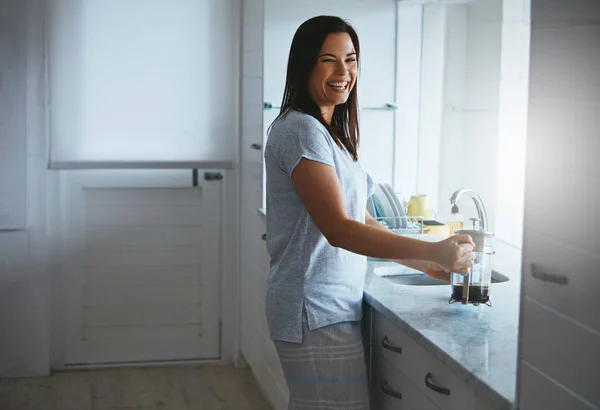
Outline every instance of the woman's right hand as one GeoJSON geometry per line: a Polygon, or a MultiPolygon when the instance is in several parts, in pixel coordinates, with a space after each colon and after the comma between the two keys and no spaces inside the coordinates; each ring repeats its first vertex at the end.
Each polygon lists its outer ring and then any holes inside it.
{"type": "Polygon", "coordinates": [[[442,241],[438,242],[438,251],[434,261],[444,268],[448,269],[452,272],[462,274],[468,274],[473,266],[474,252],[475,244],[470,236],[471,235],[455,235],[442,241]]]}

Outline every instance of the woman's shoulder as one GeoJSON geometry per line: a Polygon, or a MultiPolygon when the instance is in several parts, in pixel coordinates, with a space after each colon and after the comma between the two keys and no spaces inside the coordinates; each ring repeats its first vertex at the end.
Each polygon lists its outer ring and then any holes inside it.
{"type": "Polygon", "coordinates": [[[290,110],[274,122],[269,132],[266,145],[265,156],[269,156],[270,154],[279,155],[284,151],[304,150],[308,147],[313,150],[332,150],[332,141],[327,130],[317,119],[310,115],[294,110],[290,110]]]}
{"type": "Polygon", "coordinates": [[[302,133],[308,131],[313,131],[317,130],[322,132],[325,128],[316,118],[311,115],[295,110],[289,110],[274,121],[271,127],[271,134],[275,133],[277,134],[282,133],[288,136],[292,129],[295,133],[302,133]]]}

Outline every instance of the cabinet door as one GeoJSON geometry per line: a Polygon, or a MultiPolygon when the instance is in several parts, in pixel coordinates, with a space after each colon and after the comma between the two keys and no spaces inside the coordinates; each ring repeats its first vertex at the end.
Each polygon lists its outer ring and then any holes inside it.
{"type": "Polygon", "coordinates": [[[26,173],[27,169],[26,106],[27,80],[26,47],[26,2],[15,0],[4,1],[0,10],[0,229],[26,229],[26,173]]]}
{"type": "Polygon", "coordinates": [[[600,256],[600,214],[597,207],[600,194],[600,163],[597,156],[600,151],[600,84],[600,26],[588,22],[600,18],[600,9],[595,1],[581,1],[576,8],[569,2],[532,1],[531,18],[532,22],[526,183],[525,192],[523,276],[519,354],[518,403],[520,409],[600,409],[600,321],[598,317],[600,302],[598,296],[600,256]]]}
{"type": "Polygon", "coordinates": [[[374,316],[373,330],[373,350],[379,349],[390,364],[403,374],[429,399],[439,407],[445,410],[457,410],[472,409],[474,404],[474,392],[464,381],[459,378],[441,362],[424,349],[418,345],[408,336],[385,318],[382,314],[377,312],[374,316]],[[448,394],[436,391],[432,384],[448,390],[448,394]]]}
{"type": "Polygon", "coordinates": [[[372,366],[371,396],[373,409],[406,410],[439,410],[437,406],[422,392],[403,374],[395,368],[395,366],[388,361],[383,353],[383,348],[379,345],[375,344],[373,347],[372,366]]]}
{"type": "Polygon", "coordinates": [[[567,390],[557,385],[550,379],[540,372],[527,365],[522,365],[520,371],[521,383],[524,387],[520,394],[519,408],[524,409],[531,409],[535,410],[539,409],[550,410],[591,410],[598,407],[592,407],[587,403],[583,402],[580,398],[574,396],[567,390]]]}

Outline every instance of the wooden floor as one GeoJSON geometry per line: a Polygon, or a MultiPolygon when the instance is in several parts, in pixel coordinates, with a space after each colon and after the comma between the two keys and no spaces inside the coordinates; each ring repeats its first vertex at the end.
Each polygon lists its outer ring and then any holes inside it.
{"type": "Polygon", "coordinates": [[[49,377],[37,378],[0,379],[0,410],[206,410],[270,410],[269,406],[262,398],[249,370],[236,370],[230,367],[218,366],[181,366],[177,367],[131,368],[67,372],[55,374],[49,377]]]}

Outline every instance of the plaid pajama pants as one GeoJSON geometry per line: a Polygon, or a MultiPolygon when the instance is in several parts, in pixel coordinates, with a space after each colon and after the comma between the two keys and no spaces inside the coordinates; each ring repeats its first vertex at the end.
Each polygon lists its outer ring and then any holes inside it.
{"type": "Polygon", "coordinates": [[[304,315],[303,326],[303,338],[301,344],[278,341],[274,342],[290,393],[288,410],[370,410],[367,374],[362,339],[360,322],[343,322],[310,331],[304,315]]]}

